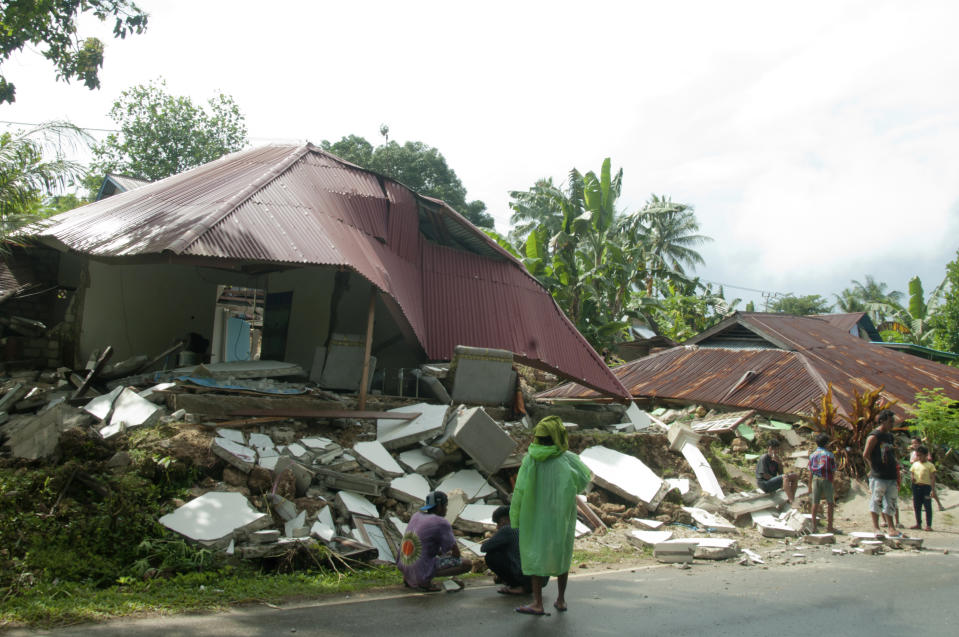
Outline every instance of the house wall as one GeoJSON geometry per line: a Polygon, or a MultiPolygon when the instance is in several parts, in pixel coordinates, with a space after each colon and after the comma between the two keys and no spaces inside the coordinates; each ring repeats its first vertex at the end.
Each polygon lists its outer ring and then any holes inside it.
{"type": "Polygon", "coordinates": [[[139,354],[156,355],[190,332],[197,333],[210,340],[212,336],[217,284],[226,282],[221,278],[235,278],[231,273],[188,266],[167,264],[149,265],[130,265],[108,264],[88,260],[83,265],[88,285],[84,293],[79,342],[80,361],[87,359],[93,351],[112,345],[114,349],[113,360],[118,361],[139,354]]]}

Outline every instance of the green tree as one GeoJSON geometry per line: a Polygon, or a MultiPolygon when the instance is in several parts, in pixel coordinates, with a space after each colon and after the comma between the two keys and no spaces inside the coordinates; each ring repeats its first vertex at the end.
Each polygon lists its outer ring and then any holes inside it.
{"type": "MultiPolygon", "coordinates": [[[[104,44],[97,38],[80,39],[77,34],[77,22],[82,14],[93,15],[101,21],[114,17],[114,37],[124,38],[128,35],[142,33],[147,25],[148,16],[130,0],[12,0],[0,3],[0,65],[7,61],[14,52],[20,51],[28,44],[44,47],[42,54],[55,65],[58,80],[80,79],[89,89],[100,88],[98,73],[103,63],[104,44]]],[[[0,103],[13,103],[17,94],[15,85],[7,80],[5,73],[0,73],[0,103]]]]}
{"type": "Polygon", "coordinates": [[[887,319],[882,312],[881,305],[895,306],[901,303],[903,296],[901,292],[889,290],[886,283],[876,281],[874,277],[866,274],[864,283],[852,279],[852,292],[855,298],[859,299],[864,305],[875,304],[870,311],[870,317],[877,326],[887,319]]]}
{"type": "Polygon", "coordinates": [[[957,250],[956,259],[947,264],[946,269],[945,285],[942,292],[941,302],[938,308],[930,320],[930,324],[935,330],[934,344],[937,349],[959,353],[959,250],[957,250]]]}
{"type": "Polygon", "coordinates": [[[936,313],[946,284],[945,280],[931,292],[926,300],[921,280],[915,275],[909,282],[909,302],[907,306],[887,303],[870,303],[866,306],[871,311],[877,311],[889,319],[877,326],[884,339],[930,347],[935,344],[936,330],[932,320],[936,313]]]}
{"type": "Polygon", "coordinates": [[[641,312],[654,326],[659,333],[678,342],[684,341],[704,331],[733,314],[741,299],[726,302],[722,288],[714,293],[710,285],[702,285],[697,278],[684,283],[673,280],[665,282],[663,298],[657,300],[656,304],[641,312]]]}
{"type": "Polygon", "coordinates": [[[836,308],[843,313],[854,313],[866,311],[866,302],[852,289],[846,288],[839,294],[834,294],[836,301],[836,308]]]}
{"type": "Polygon", "coordinates": [[[239,150],[247,144],[247,130],[244,117],[231,96],[217,93],[205,106],[195,104],[189,97],[169,95],[164,80],[160,80],[135,86],[122,92],[108,115],[118,126],[119,132],[109,134],[102,143],[93,146],[94,161],[86,184],[93,193],[106,173],[118,173],[154,181],[212,161],[228,153],[239,150]]]}
{"type": "Polygon", "coordinates": [[[49,122],[34,128],[0,135],[0,238],[4,237],[12,230],[24,223],[32,221],[51,212],[47,198],[75,183],[84,173],[82,165],[67,159],[64,151],[81,144],[88,143],[89,138],[82,130],[66,122],[49,122]]]}
{"type": "Polygon", "coordinates": [[[418,141],[408,142],[402,145],[388,139],[388,127],[383,126],[380,131],[384,136],[384,143],[375,147],[363,137],[352,135],[345,137],[334,143],[327,140],[320,142],[323,149],[349,162],[387,176],[400,182],[421,194],[441,199],[475,225],[484,228],[493,228],[494,220],[486,211],[486,204],[478,200],[466,201],[467,191],[453,169],[449,167],[443,155],[435,148],[418,141]]]}
{"type": "Polygon", "coordinates": [[[790,294],[776,299],[770,306],[770,311],[801,316],[820,314],[825,314],[830,312],[831,306],[825,298],[817,294],[809,295],[797,296],[790,294]]]}

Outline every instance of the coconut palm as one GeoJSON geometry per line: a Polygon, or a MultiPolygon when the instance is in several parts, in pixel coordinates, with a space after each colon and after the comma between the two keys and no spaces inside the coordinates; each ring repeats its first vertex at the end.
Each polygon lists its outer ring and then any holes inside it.
{"type": "Polygon", "coordinates": [[[89,143],[89,135],[71,123],[54,121],[42,124],[32,129],[0,134],[0,236],[4,236],[21,224],[35,219],[42,211],[41,200],[77,181],[84,173],[81,165],[65,158],[63,151],[80,143],[89,143]]]}
{"type": "Polygon", "coordinates": [[[877,311],[890,319],[876,326],[882,332],[895,332],[898,341],[932,348],[937,332],[931,323],[940,303],[947,283],[946,279],[930,293],[928,300],[924,298],[923,286],[919,277],[915,276],[909,282],[909,301],[908,306],[890,303],[868,303],[867,307],[871,311],[877,311]]]}
{"type": "Polygon", "coordinates": [[[887,290],[888,286],[883,282],[878,282],[870,275],[866,275],[864,283],[852,279],[853,292],[864,304],[871,305],[870,317],[877,326],[887,318],[883,312],[882,307],[888,305],[893,307],[902,303],[903,295],[900,291],[887,290]]]}

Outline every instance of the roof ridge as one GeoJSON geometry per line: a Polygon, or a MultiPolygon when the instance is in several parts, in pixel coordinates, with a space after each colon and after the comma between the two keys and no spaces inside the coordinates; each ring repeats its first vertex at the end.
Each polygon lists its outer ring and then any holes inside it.
{"type": "Polygon", "coordinates": [[[187,249],[205,233],[216,225],[232,212],[241,204],[268,183],[276,178],[304,156],[311,151],[311,144],[307,143],[294,147],[293,151],[270,168],[266,172],[243,189],[228,199],[216,210],[194,225],[165,249],[178,255],[187,249]]]}

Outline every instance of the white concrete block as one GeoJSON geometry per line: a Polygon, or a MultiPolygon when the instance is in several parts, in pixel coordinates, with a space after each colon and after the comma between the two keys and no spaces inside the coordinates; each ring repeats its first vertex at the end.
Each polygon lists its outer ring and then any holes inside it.
{"type": "Polygon", "coordinates": [[[687,425],[677,422],[671,424],[667,432],[667,438],[669,442],[669,448],[673,451],[681,451],[683,446],[688,443],[697,444],[702,437],[691,430],[687,425]]]}
{"type": "Polygon", "coordinates": [[[275,455],[273,456],[262,456],[258,457],[257,464],[262,467],[270,471],[274,471],[279,460],[280,456],[275,455]]]}
{"type": "Polygon", "coordinates": [[[229,492],[209,492],[180,507],[175,511],[160,518],[159,522],[169,529],[199,543],[216,548],[226,547],[233,538],[234,533],[240,530],[250,532],[264,528],[272,523],[271,517],[254,509],[243,494],[229,492]]]}
{"type": "Polygon", "coordinates": [[[683,507],[683,510],[690,514],[693,519],[701,526],[723,533],[736,533],[737,529],[733,524],[721,516],[709,512],[703,509],[692,507],[683,507]]]}
{"type": "Polygon", "coordinates": [[[297,443],[293,443],[283,447],[281,453],[284,452],[294,458],[301,460],[306,460],[311,459],[309,456],[309,451],[301,445],[297,443]]]}
{"type": "Polygon", "coordinates": [[[689,492],[690,486],[689,478],[666,478],[665,480],[670,490],[677,489],[681,495],[685,495],[689,492]]]}
{"type": "Polygon", "coordinates": [[[86,411],[95,417],[106,421],[113,408],[113,403],[125,387],[119,386],[110,392],[96,397],[89,401],[83,408],[86,411]]]}
{"type": "Polygon", "coordinates": [[[575,537],[578,538],[589,534],[593,531],[584,523],[577,519],[576,522],[574,532],[575,537]]]}
{"type": "Polygon", "coordinates": [[[398,456],[399,463],[410,471],[426,476],[433,476],[440,466],[437,461],[423,452],[422,448],[416,448],[401,452],[398,456]]]}
{"type": "Polygon", "coordinates": [[[478,557],[482,557],[484,554],[481,549],[481,544],[461,537],[456,538],[458,544],[478,557]]]}
{"type": "Polygon", "coordinates": [[[424,504],[427,495],[431,489],[428,481],[421,475],[415,473],[392,479],[390,484],[389,495],[395,499],[403,502],[415,504],[418,507],[424,504]]]}
{"type": "Polygon", "coordinates": [[[284,533],[285,537],[298,537],[296,534],[296,530],[304,526],[306,522],[306,511],[300,511],[294,518],[286,522],[284,526],[284,533]]]}
{"type": "Polygon", "coordinates": [[[379,519],[379,513],[375,505],[373,504],[362,495],[348,491],[339,491],[336,496],[337,505],[350,514],[358,514],[379,519]]]}
{"type": "Polygon", "coordinates": [[[246,443],[244,433],[240,430],[228,428],[217,428],[216,432],[218,437],[226,438],[238,444],[245,445],[246,443]]]}
{"type": "MultiPolygon", "coordinates": [[[[394,515],[390,515],[387,519],[394,527],[401,537],[406,531],[407,523],[403,522],[400,518],[394,515]]],[[[461,537],[460,539],[461,543],[463,541],[461,537]]]]}
{"type": "Polygon", "coordinates": [[[659,543],[654,546],[654,556],[658,561],[668,563],[685,563],[692,562],[697,542],[676,542],[675,540],[659,543]]]}
{"type": "Polygon", "coordinates": [[[635,402],[631,402],[627,408],[625,414],[628,420],[634,427],[635,431],[640,431],[651,426],[653,423],[648,413],[639,409],[635,402]]]}
{"type": "Polygon", "coordinates": [[[215,437],[211,444],[211,451],[216,455],[231,465],[245,473],[249,472],[255,464],[257,459],[256,453],[254,450],[225,438],[219,437],[215,437]]]}
{"type": "Polygon", "coordinates": [[[247,444],[252,447],[261,455],[278,455],[276,452],[276,447],[272,439],[269,435],[258,433],[251,433],[247,444]],[[273,453],[266,454],[264,451],[273,451],[273,453]]]}
{"type": "Polygon", "coordinates": [[[160,407],[141,397],[131,388],[125,388],[114,402],[113,411],[109,418],[110,426],[119,425],[126,429],[144,426],[151,426],[157,422],[162,411],[160,407]]]}
{"type": "Polygon", "coordinates": [[[665,482],[643,463],[639,459],[602,446],[596,446],[584,450],[580,455],[581,459],[593,473],[593,482],[632,502],[643,502],[655,510],[665,495],[668,488],[665,482]]]}
{"type": "Polygon", "coordinates": [[[698,447],[694,444],[686,442],[681,448],[681,452],[693,470],[703,492],[723,500],[724,494],[721,485],[712,470],[709,464],[698,447]]]}
{"type": "Polygon", "coordinates": [[[172,382],[164,382],[152,386],[142,391],[138,392],[139,396],[144,399],[157,404],[164,402],[165,396],[162,392],[171,389],[177,385],[172,382]]]}
{"type": "Polygon", "coordinates": [[[669,540],[673,534],[671,531],[645,531],[637,529],[629,530],[628,538],[631,543],[636,544],[640,546],[653,545],[669,540]]]}
{"type": "Polygon", "coordinates": [[[694,557],[698,559],[721,560],[734,558],[741,552],[737,541],[730,538],[719,538],[709,537],[707,538],[698,538],[697,546],[694,550],[694,557]]]}
{"type": "Polygon", "coordinates": [[[493,512],[499,507],[497,505],[475,504],[468,504],[459,515],[454,526],[465,531],[479,534],[488,531],[495,531],[496,526],[492,519],[493,512]]]}
{"type": "Polygon", "coordinates": [[[470,501],[462,489],[454,489],[450,491],[446,491],[448,498],[447,512],[445,518],[451,525],[455,522],[459,515],[465,508],[470,501]]]}
{"type": "Polygon", "coordinates": [[[381,419],[377,421],[377,440],[388,449],[397,449],[412,445],[420,441],[440,435],[444,430],[448,405],[419,404],[393,409],[388,411],[404,413],[421,413],[418,417],[410,421],[400,420],[381,419]]]}
{"type": "Polygon", "coordinates": [[[404,475],[404,471],[383,445],[379,441],[357,442],[353,447],[353,454],[359,463],[366,468],[385,478],[396,478],[404,475]]]}
{"type": "Polygon", "coordinates": [[[642,529],[656,530],[663,526],[664,522],[658,520],[635,518],[630,518],[629,521],[632,525],[642,529]]]}
{"type": "Polygon", "coordinates": [[[515,449],[517,444],[486,412],[481,406],[465,409],[457,409],[451,424],[453,441],[476,462],[479,467],[489,474],[495,473],[515,449]]]}
{"type": "Polygon", "coordinates": [[[495,490],[478,471],[470,469],[458,471],[448,475],[441,481],[436,490],[442,491],[448,494],[455,489],[461,489],[467,497],[468,502],[474,502],[480,499],[483,499],[495,493],[495,490]]]}

